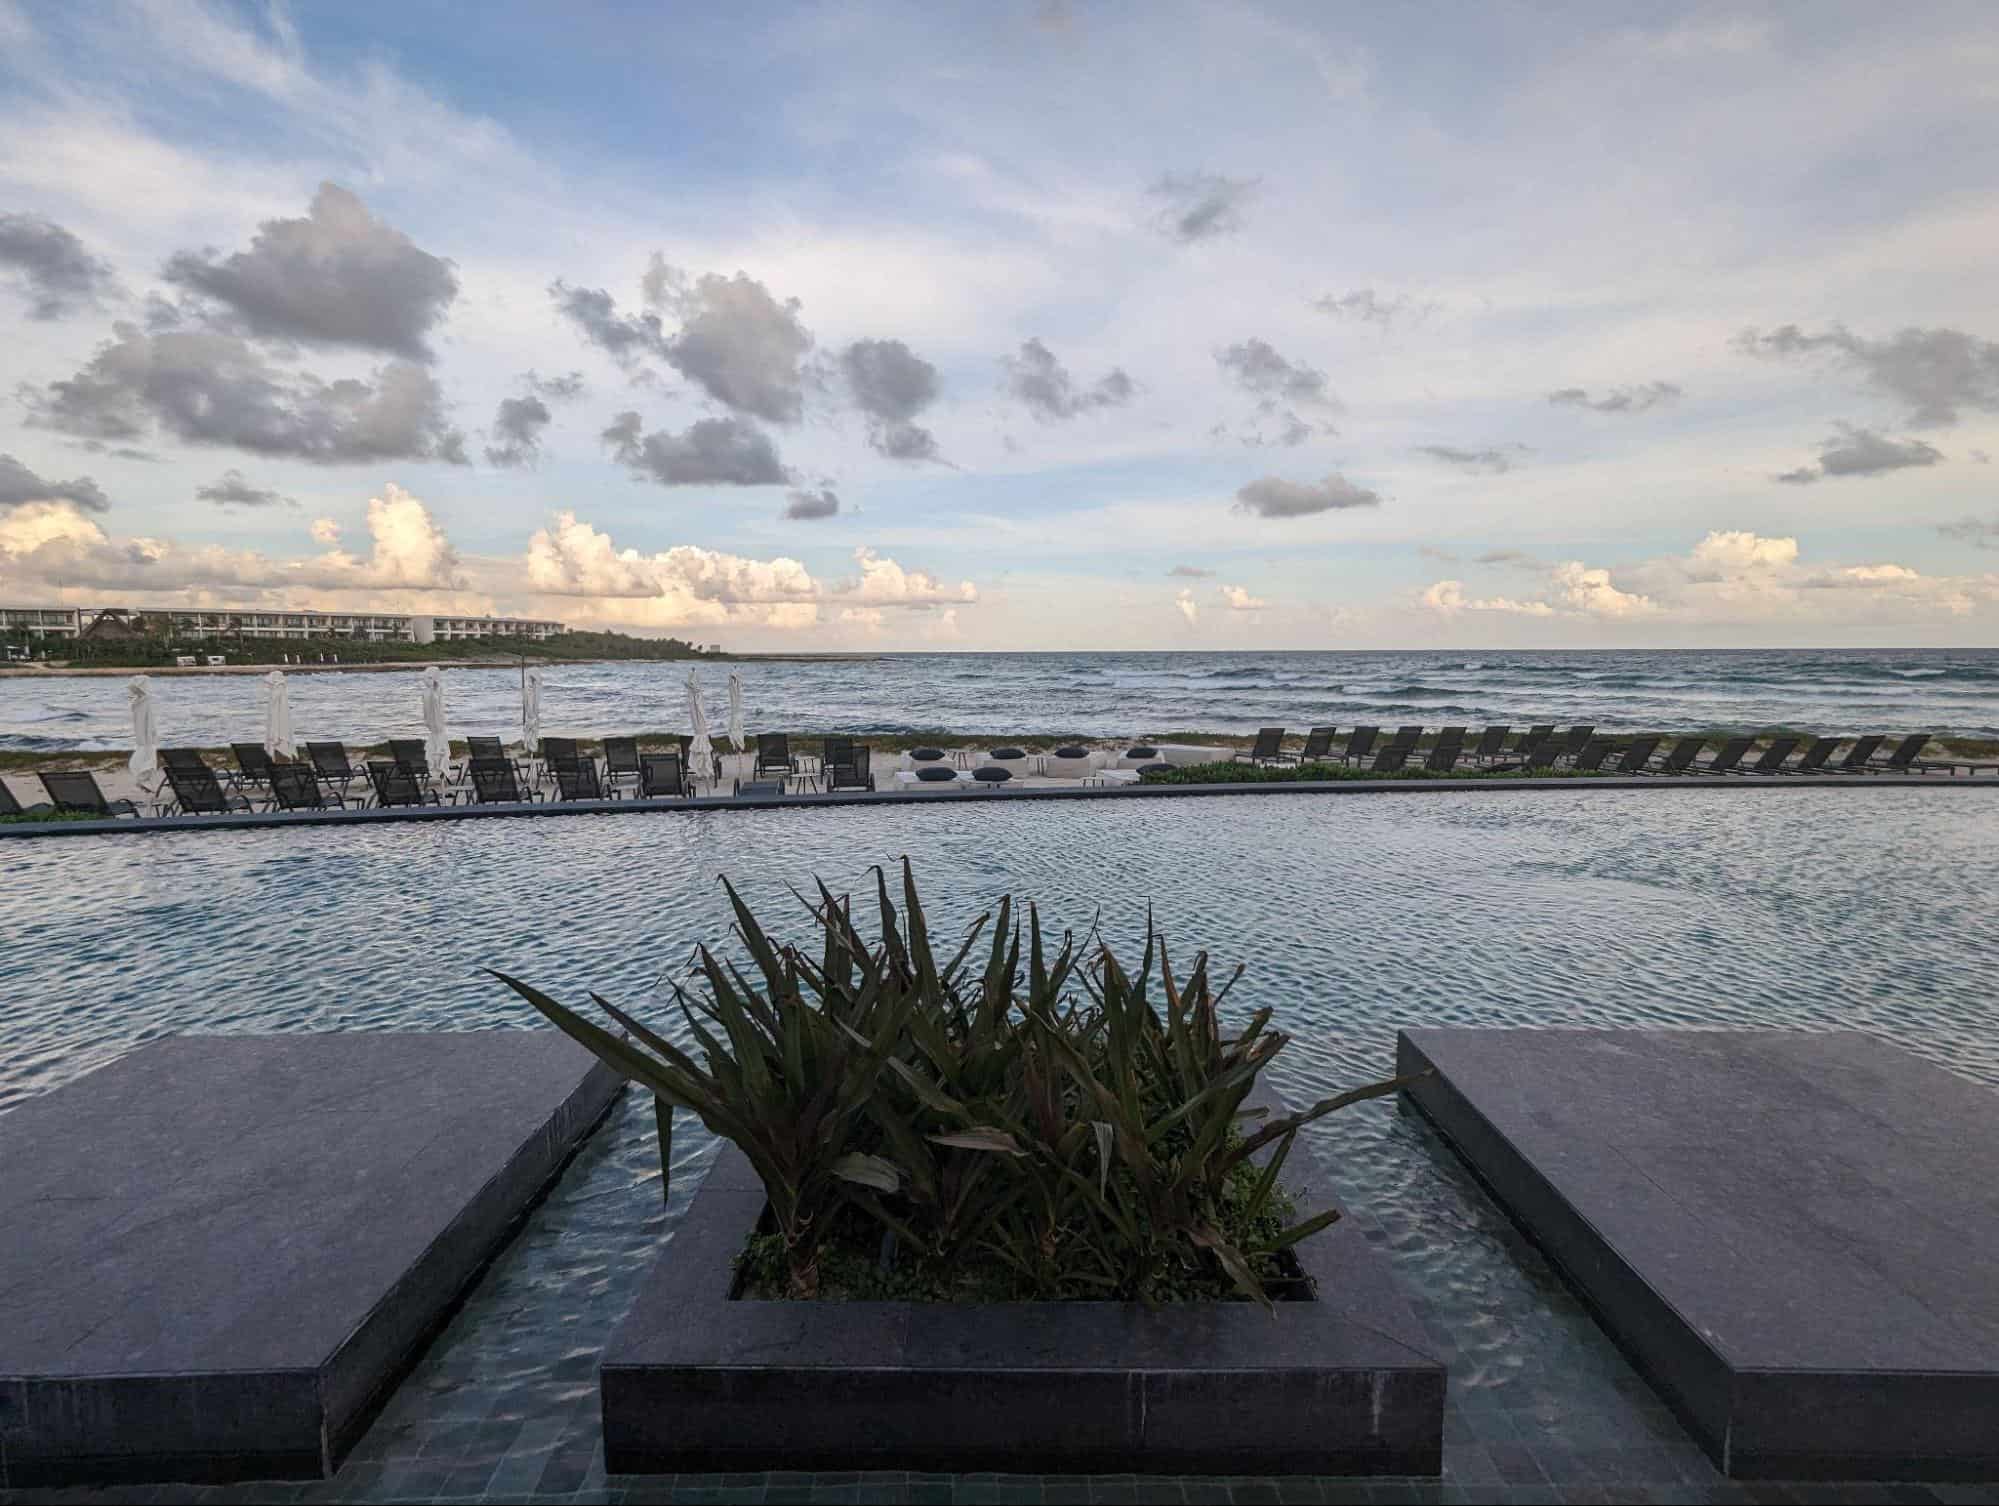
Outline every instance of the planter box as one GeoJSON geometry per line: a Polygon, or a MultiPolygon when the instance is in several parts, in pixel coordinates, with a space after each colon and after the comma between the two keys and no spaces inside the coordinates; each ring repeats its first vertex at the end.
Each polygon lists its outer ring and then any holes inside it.
{"type": "MultiPolygon", "coordinates": [[[[1378,1254],[1347,1220],[1302,1242],[1296,1253],[1317,1286],[1317,1300],[1280,1303],[1274,1316],[1248,1301],[1188,1304],[1148,1311],[1137,1303],[786,1302],[731,1299],[734,1260],[766,1204],[746,1157],[727,1144],[604,1355],[601,1378],[606,1464],[612,1473],[894,1469],[1060,1473],[1267,1474],[1434,1474],[1439,1471],[1446,1372],[1378,1254]]],[[[1308,1194],[1329,1185],[1301,1139],[1287,1165],[1287,1184],[1308,1194]]]]}

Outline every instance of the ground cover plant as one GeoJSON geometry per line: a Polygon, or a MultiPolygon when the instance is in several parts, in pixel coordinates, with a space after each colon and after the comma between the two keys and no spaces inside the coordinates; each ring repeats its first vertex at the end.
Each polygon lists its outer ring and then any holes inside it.
{"type": "Polygon", "coordinates": [[[1444,773],[1411,766],[1395,772],[1376,772],[1366,766],[1319,763],[1275,765],[1231,761],[1147,769],[1140,773],[1141,784],[1185,785],[1239,784],[1301,781],[1374,781],[1379,780],[1573,778],[1582,779],[1607,777],[1608,771],[1584,771],[1565,768],[1484,768],[1469,765],[1444,773]]]}
{"type": "Polygon", "coordinates": [[[1349,1104],[1394,1093],[1402,1078],[1365,1084],[1282,1116],[1246,1106],[1260,1073],[1288,1043],[1266,1006],[1225,1025],[1221,1007],[1243,969],[1215,987],[1205,952],[1176,974],[1164,939],[1150,927],[1137,965],[1128,969],[1096,934],[1051,942],[1031,904],[1024,920],[1005,898],[940,961],[906,859],[898,908],[885,872],[876,870],[879,929],[872,942],[855,927],[849,902],[821,886],[801,901],[817,933],[811,949],[773,941],[731,885],[736,934],[751,961],[748,972],[703,945],[695,958],[705,998],[675,987],[686,1047],[593,993],[610,1030],[515,977],[494,975],[626,1078],[654,1091],[665,1176],[674,1108],[686,1110],[746,1153],[768,1193],[767,1229],[746,1248],[742,1272],[749,1295],[1168,1301],[1231,1296],[1270,1304],[1287,1249],[1340,1217],[1331,1207],[1301,1218],[1279,1178],[1301,1127],[1349,1104]]]}

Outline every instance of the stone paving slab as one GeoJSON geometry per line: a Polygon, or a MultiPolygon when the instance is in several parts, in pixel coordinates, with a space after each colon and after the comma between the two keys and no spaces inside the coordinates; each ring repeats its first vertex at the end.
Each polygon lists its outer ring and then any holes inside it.
{"type": "Polygon", "coordinates": [[[1408,1091],[1514,1218],[1545,1249],[1725,1473],[1742,1477],[1999,1480],[1999,1094],[1861,1033],[1419,1029],[1400,1034],[1398,1071],[1435,1073],[1408,1091]]]}
{"type": "Polygon", "coordinates": [[[317,1478],[330,1473],[408,1365],[618,1092],[618,1080],[556,1031],[174,1037],[141,1046],[114,1063],[0,1117],[0,1487],[86,1480],[317,1478]]]}

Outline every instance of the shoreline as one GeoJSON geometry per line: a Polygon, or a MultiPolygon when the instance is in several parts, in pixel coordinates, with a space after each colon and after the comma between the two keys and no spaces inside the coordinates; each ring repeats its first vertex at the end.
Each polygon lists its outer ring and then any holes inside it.
{"type": "Polygon", "coordinates": [[[558,666],[617,664],[695,665],[752,662],[816,662],[879,657],[820,654],[724,654],[672,659],[532,657],[525,658],[490,657],[334,663],[234,663],[222,665],[107,666],[11,664],[0,667],[0,679],[20,679],[154,677],[191,677],[265,674],[275,670],[286,674],[411,672],[431,667],[446,668],[519,670],[523,665],[558,666]]]}

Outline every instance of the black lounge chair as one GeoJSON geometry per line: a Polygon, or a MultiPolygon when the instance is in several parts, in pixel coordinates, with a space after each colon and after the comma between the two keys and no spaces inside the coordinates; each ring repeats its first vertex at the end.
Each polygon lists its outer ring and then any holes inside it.
{"type": "Polygon", "coordinates": [[[576,739],[544,736],[540,744],[539,754],[544,767],[552,775],[555,770],[562,767],[574,767],[582,758],[576,739]]]}
{"type": "Polygon", "coordinates": [[[1489,763],[1500,755],[1511,730],[1508,725],[1489,725],[1484,730],[1471,752],[1470,756],[1480,763],[1489,763]]]}
{"type": "Polygon", "coordinates": [[[1265,727],[1259,729],[1253,744],[1250,748],[1232,750],[1230,761],[1247,761],[1254,765],[1284,762],[1285,758],[1282,748],[1282,741],[1285,733],[1282,727],[1265,727]]]}
{"type": "Polygon", "coordinates": [[[1380,730],[1373,726],[1357,726],[1350,735],[1341,759],[1342,764],[1350,764],[1362,760],[1372,751],[1380,730]]]}
{"type": "Polygon", "coordinates": [[[1449,726],[1440,728],[1437,739],[1439,744],[1451,743],[1462,746],[1468,733],[1468,728],[1464,726],[1449,726]]]}
{"type": "Polygon", "coordinates": [[[1797,763],[1775,771],[1788,774],[1821,772],[1841,740],[1836,737],[1818,737],[1813,740],[1797,763]]]}
{"type": "Polygon", "coordinates": [[[470,774],[475,802],[481,804],[505,804],[534,803],[540,799],[539,791],[524,785],[511,760],[476,758],[470,761],[470,774]]]}
{"type": "MultiPolygon", "coordinates": [[[[1332,747],[1336,734],[1336,728],[1331,726],[1322,726],[1309,729],[1303,748],[1295,760],[1301,764],[1326,761],[1332,754],[1332,747]]],[[[1156,751],[1151,749],[1134,750],[1127,756],[1148,758],[1156,756],[1156,751]]]]}
{"type": "Polygon", "coordinates": [[[1616,766],[1614,772],[1620,775],[1634,775],[1644,772],[1647,764],[1661,741],[1659,736],[1645,736],[1637,739],[1625,749],[1616,766]]]}
{"type": "Polygon", "coordinates": [[[1572,761],[1572,768],[1578,772],[1589,773],[1598,772],[1614,748],[1614,743],[1606,738],[1592,738],[1572,761]]]}
{"type": "Polygon", "coordinates": [[[1704,763],[1696,761],[1691,767],[1690,772],[1704,774],[1720,774],[1729,772],[1735,768],[1753,745],[1754,739],[1746,736],[1728,739],[1714,757],[1704,763]]]}
{"type": "Polygon", "coordinates": [[[800,772],[799,765],[789,750],[788,735],[784,733],[757,734],[757,749],[753,770],[754,776],[759,779],[772,771],[781,775],[795,775],[800,772]]]}
{"type": "Polygon", "coordinates": [[[826,772],[838,767],[850,767],[854,763],[855,737],[843,735],[830,735],[821,739],[820,770],[826,772]]]}
{"type": "Polygon", "coordinates": [[[1741,775],[1770,775],[1783,772],[1783,766],[1800,743],[1800,739],[1793,737],[1781,737],[1774,740],[1768,748],[1752,764],[1725,771],[1741,775]]]}
{"type": "Polygon", "coordinates": [[[1883,763],[1865,765],[1867,772],[1892,773],[1922,772],[1932,765],[1918,761],[1918,756],[1930,739],[1930,734],[1911,734],[1902,740],[1883,763]]]}
{"type": "Polygon", "coordinates": [[[676,753],[646,754],[641,756],[641,774],[638,793],[640,798],[689,798],[693,792],[691,784],[686,776],[685,766],[676,753]]]}
{"type": "Polygon", "coordinates": [[[1376,774],[1401,773],[1405,768],[1412,749],[1397,742],[1384,747],[1376,756],[1370,768],[1370,772],[1376,774]]]}
{"type": "Polygon", "coordinates": [[[343,793],[332,788],[314,766],[303,763],[273,764],[271,787],[273,801],[277,807],[287,811],[322,809],[331,806],[345,809],[346,801],[343,793]]]}
{"type": "Polygon", "coordinates": [[[1414,751],[1421,739],[1424,729],[1421,725],[1401,725],[1397,730],[1388,746],[1392,748],[1400,747],[1405,753],[1414,751]]]}
{"type": "Polygon", "coordinates": [[[1869,735],[1859,739],[1842,759],[1828,766],[1826,771],[1832,773],[1860,773],[1865,771],[1874,754],[1886,739],[1881,735],[1869,735]]]}
{"type": "Polygon", "coordinates": [[[0,781],[0,817],[17,817],[50,814],[54,809],[48,802],[39,802],[31,806],[23,807],[15,795],[6,786],[4,781],[0,781]]]}
{"type": "Polygon", "coordinates": [[[40,781],[58,813],[110,817],[125,815],[138,816],[141,812],[136,804],[127,800],[107,800],[92,774],[87,771],[51,771],[39,774],[40,781]]]}
{"type": "Polygon", "coordinates": [[[836,763],[829,762],[822,765],[823,788],[829,792],[847,789],[873,791],[876,785],[870,769],[871,750],[867,746],[853,744],[849,741],[844,762],[836,763]]]}
{"type": "Polygon", "coordinates": [[[1641,767],[1631,772],[1645,774],[1673,776],[1688,773],[1707,741],[1705,737],[1694,736],[1680,738],[1656,768],[1641,767]]]}
{"type": "Polygon", "coordinates": [[[165,769],[165,777],[179,811],[186,814],[222,814],[251,811],[253,807],[246,797],[228,792],[212,770],[197,760],[191,765],[186,763],[168,764],[165,769]]]}
{"type": "Polygon", "coordinates": [[[1532,749],[1554,737],[1556,729],[1554,724],[1534,724],[1519,736],[1512,751],[1517,755],[1532,749]]]}
{"type": "Polygon", "coordinates": [[[1508,755],[1506,761],[1495,766],[1498,772],[1526,772],[1536,769],[1552,768],[1561,756],[1562,741],[1551,732],[1549,735],[1539,739],[1522,738],[1512,753],[1508,755]]]}
{"type": "Polygon", "coordinates": [[[615,796],[620,785],[629,783],[636,789],[641,775],[640,758],[636,739],[630,737],[604,738],[602,743],[605,763],[604,782],[615,796]]]}
{"type": "Polygon", "coordinates": [[[602,800],[608,798],[594,760],[584,759],[572,765],[556,765],[555,772],[558,796],[561,801],[602,800]]]}
{"type": "Polygon", "coordinates": [[[378,808],[387,808],[423,806],[435,803],[430,794],[423,774],[411,769],[399,760],[369,760],[367,767],[378,808]]]}
{"type": "Polygon", "coordinates": [[[1447,774],[1453,771],[1463,751],[1462,738],[1453,741],[1440,740],[1431,750],[1423,765],[1426,771],[1441,774],[1447,774]]]}
{"type": "Polygon", "coordinates": [[[782,780],[751,781],[747,782],[737,779],[733,785],[733,792],[736,798],[745,799],[767,799],[781,797],[786,793],[782,780]]]}
{"type": "Polygon", "coordinates": [[[1587,747],[1597,731],[1593,725],[1575,725],[1565,734],[1561,742],[1560,755],[1574,761],[1587,747]]]}
{"type": "Polygon", "coordinates": [[[231,743],[231,751],[238,768],[232,780],[240,787],[245,784],[263,786],[267,791],[271,780],[272,758],[260,743],[231,743]]]}
{"type": "Polygon", "coordinates": [[[337,742],[307,742],[305,751],[318,780],[330,786],[337,783],[343,798],[352,781],[361,774],[352,767],[344,744],[337,742]]]}
{"type": "Polygon", "coordinates": [[[163,771],[182,770],[198,770],[207,771],[208,767],[197,749],[189,748],[164,748],[159,750],[159,762],[163,771]]]}

